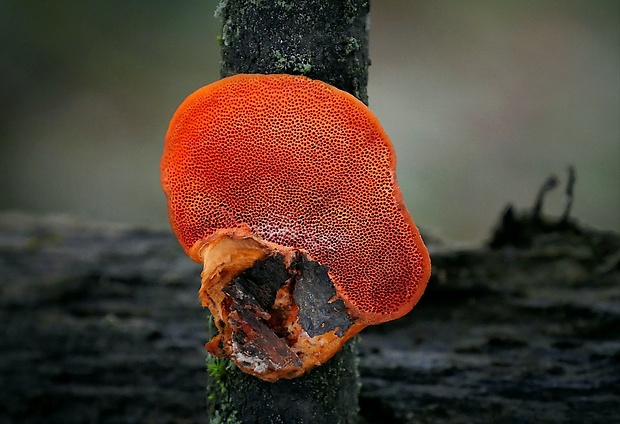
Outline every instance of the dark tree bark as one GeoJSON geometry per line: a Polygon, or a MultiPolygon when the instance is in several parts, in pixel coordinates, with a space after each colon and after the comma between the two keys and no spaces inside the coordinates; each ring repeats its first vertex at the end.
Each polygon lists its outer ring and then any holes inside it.
{"type": "MultiPolygon", "coordinates": [[[[529,247],[519,248],[510,243],[498,249],[485,248],[462,250],[431,243],[434,273],[422,300],[413,312],[399,320],[366,329],[359,344],[361,381],[360,414],[365,424],[538,422],[542,423],[613,423],[620,408],[620,236],[577,226],[572,221],[570,226],[531,234],[529,247]]],[[[205,375],[203,343],[208,339],[205,314],[197,297],[200,266],[188,260],[171,232],[0,213],[0,423],[140,423],[205,422],[205,375]]],[[[514,221],[529,221],[531,213],[514,212],[514,221]]],[[[214,363],[212,373],[223,369],[214,363]]],[[[246,387],[254,391],[254,379],[246,387]]]]}
{"type": "MultiPolygon", "coordinates": [[[[333,1],[329,0],[310,0],[305,2],[229,0],[221,2],[216,15],[223,20],[221,77],[242,73],[257,73],[270,74],[283,73],[303,75],[329,83],[352,94],[367,104],[368,45],[367,22],[370,2],[358,0],[333,1]]],[[[237,420],[244,423],[352,423],[357,421],[359,382],[357,359],[357,342],[352,340],[328,362],[299,378],[268,383],[243,373],[226,360],[209,357],[208,408],[210,417],[220,420],[237,420]]]]}
{"type": "Polygon", "coordinates": [[[299,74],[324,81],[353,95],[367,104],[367,86],[369,61],[367,21],[370,7],[369,0],[318,0],[296,1],[228,0],[221,2],[217,14],[223,21],[221,76],[225,77],[240,73],[286,74],[299,74]]]}

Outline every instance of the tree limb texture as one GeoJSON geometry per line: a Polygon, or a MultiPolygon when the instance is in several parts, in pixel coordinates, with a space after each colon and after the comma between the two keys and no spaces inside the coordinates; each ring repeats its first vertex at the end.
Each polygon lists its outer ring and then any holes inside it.
{"type": "MultiPolygon", "coordinates": [[[[277,74],[282,73],[303,75],[326,82],[348,92],[367,104],[367,84],[369,63],[367,22],[370,2],[358,0],[333,1],[329,0],[311,0],[303,2],[275,1],[253,1],[227,0],[220,3],[216,15],[222,19],[221,45],[222,49],[221,76],[225,77],[241,73],[277,74]]],[[[225,422],[229,420],[247,423],[357,423],[358,409],[359,378],[357,363],[357,342],[353,339],[327,363],[299,378],[268,383],[245,374],[213,357],[209,358],[208,408],[211,419],[225,422]]]]}
{"type": "Polygon", "coordinates": [[[240,73],[254,73],[273,74],[282,73],[303,75],[326,82],[351,94],[366,103],[369,59],[367,22],[370,6],[368,0],[310,0],[301,2],[250,0],[228,0],[221,2],[217,15],[222,18],[223,26],[221,39],[222,47],[221,77],[225,77],[240,73]]]}

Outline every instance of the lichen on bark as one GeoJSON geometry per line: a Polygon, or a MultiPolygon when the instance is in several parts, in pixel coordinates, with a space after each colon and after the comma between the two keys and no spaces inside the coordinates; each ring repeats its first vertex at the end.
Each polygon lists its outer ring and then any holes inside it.
{"type": "Polygon", "coordinates": [[[216,11],[216,16],[222,19],[222,32],[221,39],[222,51],[221,76],[225,77],[240,73],[260,73],[267,74],[278,73],[299,74],[324,81],[352,94],[367,104],[367,85],[369,60],[368,47],[367,18],[369,11],[369,0],[348,0],[336,1],[316,0],[300,1],[222,0],[216,11]]]}

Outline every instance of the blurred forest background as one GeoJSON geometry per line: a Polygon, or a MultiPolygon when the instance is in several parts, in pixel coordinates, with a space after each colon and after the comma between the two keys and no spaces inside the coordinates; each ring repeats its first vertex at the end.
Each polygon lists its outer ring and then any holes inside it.
{"type": "MultiPolygon", "coordinates": [[[[445,238],[475,243],[484,240],[507,202],[529,208],[543,179],[554,172],[565,182],[567,165],[575,165],[578,172],[573,216],[594,227],[620,231],[620,3],[616,0],[418,0],[412,1],[380,0],[372,1],[369,87],[370,105],[392,139],[398,156],[398,176],[408,206],[418,226],[445,238]]],[[[0,210],[19,210],[43,214],[65,214],[90,219],[168,228],[165,201],[159,185],[159,159],[168,122],[178,104],[192,91],[219,78],[219,20],[213,17],[217,1],[111,0],[92,2],[73,0],[37,1],[0,0],[0,210]]],[[[564,203],[560,189],[549,198],[547,212],[559,214],[564,203]]]]}

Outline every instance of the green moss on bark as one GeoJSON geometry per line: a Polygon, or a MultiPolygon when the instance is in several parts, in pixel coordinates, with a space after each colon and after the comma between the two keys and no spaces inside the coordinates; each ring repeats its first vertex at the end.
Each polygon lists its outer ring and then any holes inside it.
{"type": "Polygon", "coordinates": [[[340,424],[357,422],[359,410],[358,405],[359,378],[357,362],[357,342],[349,342],[327,363],[300,378],[289,380],[282,379],[274,383],[266,382],[240,371],[230,360],[209,356],[207,360],[208,380],[208,399],[210,424],[223,423],[229,424],[246,423],[329,423],[340,424]]]}
{"type": "Polygon", "coordinates": [[[221,76],[225,77],[239,73],[277,73],[300,74],[325,81],[352,94],[367,103],[368,53],[367,20],[370,2],[363,0],[346,0],[338,1],[316,0],[300,1],[223,0],[217,8],[216,15],[222,19],[222,57],[221,76]]]}

